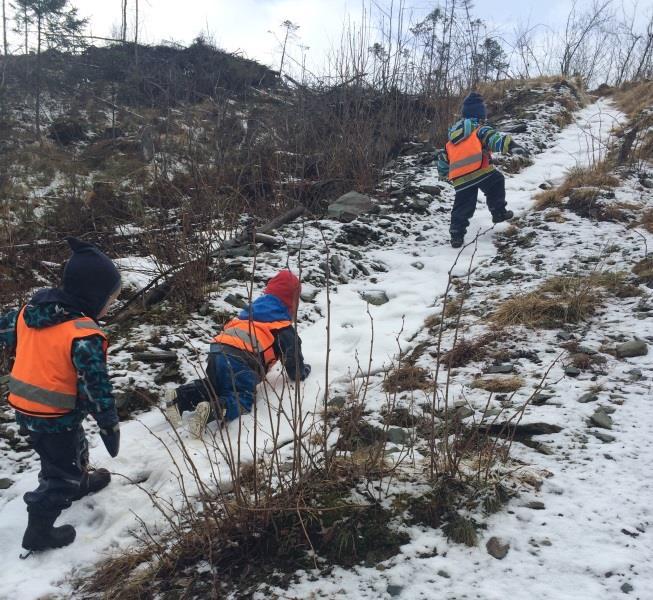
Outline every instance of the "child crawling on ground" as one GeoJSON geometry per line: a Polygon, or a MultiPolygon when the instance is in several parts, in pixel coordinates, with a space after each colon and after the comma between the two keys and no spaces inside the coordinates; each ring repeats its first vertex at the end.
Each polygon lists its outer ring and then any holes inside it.
{"type": "Polygon", "coordinates": [[[175,428],[181,424],[181,414],[186,411],[195,411],[189,422],[189,430],[194,437],[201,437],[208,422],[216,420],[228,422],[251,410],[256,398],[256,388],[276,362],[281,361],[290,379],[304,381],[312,369],[304,361],[301,349],[301,341],[293,325],[298,306],[301,288],[300,280],[288,270],[283,270],[269,281],[262,295],[239,314],[238,318],[231,320],[213,340],[210,346],[205,379],[199,379],[166,392],[166,416],[175,428]]]}

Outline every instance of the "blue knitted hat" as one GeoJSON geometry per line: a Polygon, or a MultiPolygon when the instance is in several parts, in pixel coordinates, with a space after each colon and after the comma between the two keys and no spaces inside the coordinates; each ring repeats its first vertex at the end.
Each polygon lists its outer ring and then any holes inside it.
{"type": "Polygon", "coordinates": [[[470,94],[464,99],[461,113],[463,118],[475,118],[483,120],[487,117],[487,110],[482,96],[476,92],[470,92],[470,94]]]}
{"type": "Polygon", "coordinates": [[[75,305],[82,309],[87,316],[95,319],[112,295],[119,289],[121,281],[120,273],[114,263],[94,245],[71,237],[65,238],[73,252],[64,269],[62,287],[65,294],[75,299],[75,305]]]}

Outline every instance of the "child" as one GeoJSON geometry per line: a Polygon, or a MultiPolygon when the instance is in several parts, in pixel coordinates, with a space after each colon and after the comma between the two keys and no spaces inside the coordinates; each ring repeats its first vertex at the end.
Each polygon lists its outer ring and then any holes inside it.
{"type": "Polygon", "coordinates": [[[181,423],[181,414],[185,411],[195,411],[189,424],[190,433],[196,437],[201,437],[208,421],[224,419],[230,421],[250,411],[255,400],[256,388],[273,364],[280,360],[290,378],[303,381],[310,373],[310,365],[304,363],[301,348],[301,342],[291,322],[296,315],[301,287],[298,278],[288,270],[283,270],[269,281],[263,295],[257,299],[235,319],[225,325],[222,332],[214,338],[210,347],[207,369],[207,380],[198,380],[166,392],[166,415],[174,427],[181,423]],[[223,414],[213,414],[212,406],[223,414]]]}
{"type": "Polygon", "coordinates": [[[92,245],[74,238],[66,238],[73,254],[65,265],[61,287],[38,291],[25,306],[0,317],[0,344],[16,355],[10,376],[8,402],[16,410],[16,419],[22,430],[27,430],[30,442],[40,459],[39,485],[35,490],[24,495],[28,516],[28,523],[21,545],[30,552],[66,546],[74,542],[76,531],[71,525],[52,527],[60,513],[75,500],[106,487],[110,480],[110,473],[105,469],[90,470],[88,464],[88,448],[82,422],[90,412],[99,425],[102,438],[111,456],[115,457],[119,449],[118,418],[106,366],[106,337],[97,324],[119,294],[121,282],[118,270],[109,258],[92,245]]]}
{"type": "Polygon", "coordinates": [[[446,150],[438,152],[438,171],[441,178],[448,178],[453,185],[456,193],[451,215],[450,233],[452,248],[463,247],[465,234],[471,218],[475,212],[478,190],[483,190],[494,224],[509,220],[514,216],[512,211],[506,210],[505,191],[505,180],[503,174],[491,165],[491,152],[509,153],[528,157],[528,152],[514,141],[510,135],[499,133],[485,123],[487,113],[485,104],[481,95],[472,91],[464,100],[462,107],[462,118],[449,128],[446,150]]]}

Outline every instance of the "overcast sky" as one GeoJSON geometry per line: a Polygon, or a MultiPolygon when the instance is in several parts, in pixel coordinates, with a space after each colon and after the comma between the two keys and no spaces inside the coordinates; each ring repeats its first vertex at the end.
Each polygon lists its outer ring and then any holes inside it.
{"type": "MultiPolygon", "coordinates": [[[[279,64],[279,39],[282,35],[280,25],[286,18],[300,26],[294,52],[298,56],[297,44],[309,46],[309,63],[319,68],[330,47],[338,41],[344,24],[348,19],[360,23],[362,10],[362,0],[140,0],[140,39],[146,43],[157,43],[163,40],[188,43],[200,34],[210,34],[218,46],[229,51],[241,51],[246,55],[273,66],[279,64]]],[[[571,4],[571,0],[476,0],[473,15],[485,19],[497,35],[509,39],[516,26],[527,23],[557,28],[563,23],[571,4]]],[[[89,18],[91,31],[94,35],[110,37],[119,29],[121,0],[71,0],[79,8],[81,15],[89,18]]],[[[438,4],[432,0],[405,0],[405,4],[416,20],[438,4]]],[[[644,22],[653,4],[653,0],[639,0],[637,14],[644,22]]],[[[128,0],[130,32],[133,27],[135,0],[128,0]]],[[[391,0],[375,0],[382,8],[390,5],[391,0]]],[[[633,6],[633,0],[623,0],[628,8],[633,6]]],[[[615,0],[615,8],[620,6],[622,0],[615,0]]],[[[591,0],[579,0],[581,4],[586,4],[591,0]]],[[[370,0],[363,0],[368,6],[370,0]]],[[[400,0],[394,0],[395,7],[400,0]]]]}

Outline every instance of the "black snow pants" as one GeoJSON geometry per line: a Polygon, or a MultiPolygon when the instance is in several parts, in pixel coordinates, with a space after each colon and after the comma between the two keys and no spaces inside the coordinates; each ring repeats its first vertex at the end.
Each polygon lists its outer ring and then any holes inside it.
{"type": "Polygon", "coordinates": [[[80,489],[80,483],[88,468],[88,445],[82,424],[75,430],[52,433],[48,432],[29,432],[30,443],[39,456],[41,463],[41,469],[38,476],[39,484],[36,490],[24,494],[24,500],[27,505],[28,512],[46,516],[58,517],[61,511],[71,506],[73,499],[80,489]]]}
{"type": "Polygon", "coordinates": [[[456,192],[454,203],[451,214],[450,234],[465,236],[470,220],[474,214],[476,207],[479,188],[484,193],[488,208],[493,215],[500,215],[506,210],[505,189],[505,178],[501,172],[495,170],[477,184],[456,192]]]}

